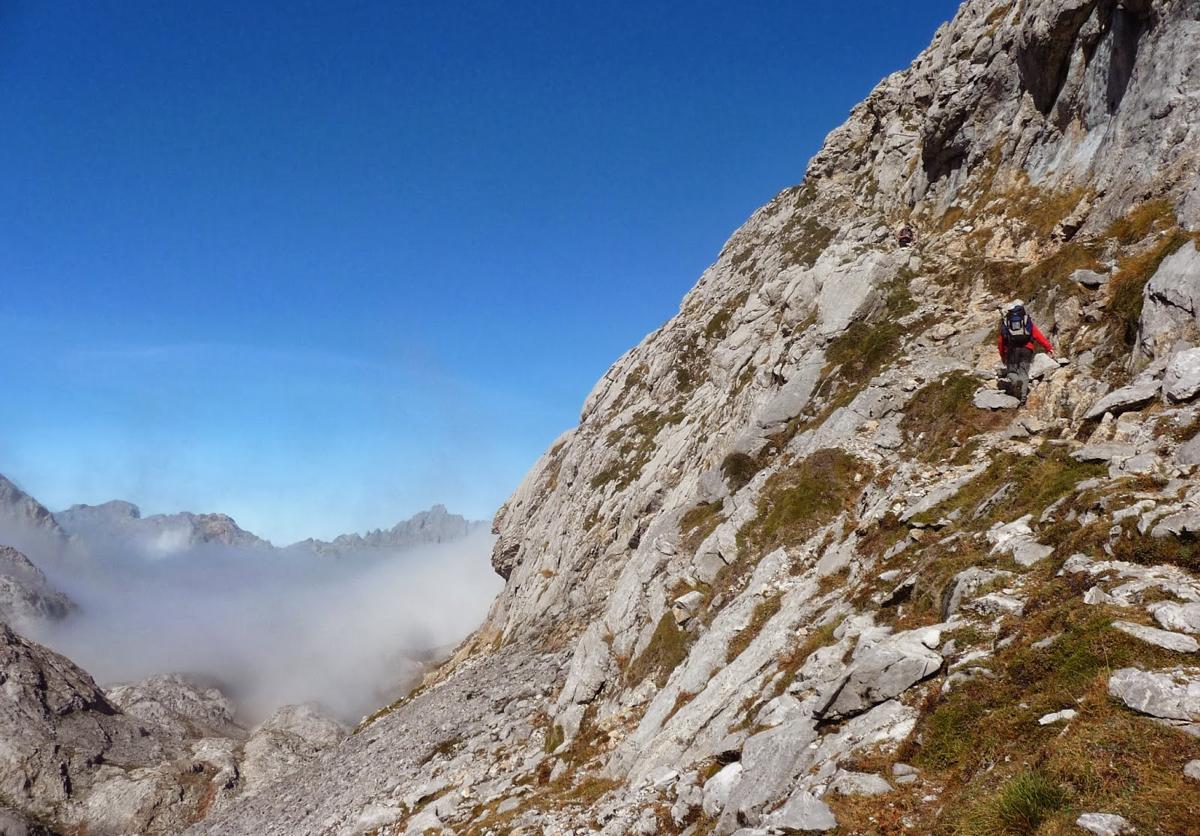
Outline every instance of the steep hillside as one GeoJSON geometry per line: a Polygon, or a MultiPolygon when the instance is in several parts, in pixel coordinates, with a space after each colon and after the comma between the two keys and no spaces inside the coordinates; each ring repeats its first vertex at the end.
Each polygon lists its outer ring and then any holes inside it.
{"type": "Polygon", "coordinates": [[[495,569],[508,581],[482,629],[414,695],[372,717],[344,744],[292,779],[202,825],[210,832],[698,833],[838,832],[1116,832],[1120,815],[1144,832],[1189,833],[1200,819],[1200,552],[1200,488],[1193,476],[1200,461],[1200,236],[1200,0],[969,0],[910,68],[885,79],[828,139],[799,186],[784,191],[735,233],[671,320],[616,362],[585,401],[579,425],[552,445],[496,517],[495,569]],[[1028,405],[1018,411],[995,391],[997,309],[1013,296],[1025,299],[1064,363],[1040,360],[1028,405]],[[916,240],[902,247],[895,233],[908,225],[916,240]]]}

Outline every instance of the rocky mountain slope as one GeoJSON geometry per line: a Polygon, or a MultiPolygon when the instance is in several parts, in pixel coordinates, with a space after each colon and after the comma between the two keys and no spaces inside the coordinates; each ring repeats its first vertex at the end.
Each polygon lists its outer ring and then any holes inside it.
{"type": "Polygon", "coordinates": [[[116,500],[93,506],[78,504],[54,514],[54,519],[63,530],[86,541],[104,540],[123,545],[133,545],[163,553],[167,553],[197,546],[213,544],[224,546],[252,548],[270,547],[268,542],[240,528],[232,518],[224,514],[196,514],[188,512],[142,516],[139,508],[132,503],[116,500]]]}
{"type": "Polygon", "coordinates": [[[375,713],[349,737],[281,780],[245,781],[259,792],[189,814],[206,833],[893,833],[1193,833],[1200,818],[1200,403],[1200,0],[968,0],[911,67],[884,80],[827,140],[799,186],[783,192],[735,233],[671,320],[616,362],[584,403],[579,426],[555,441],[496,517],[495,568],[508,581],[482,628],[412,695],[375,713]],[[997,308],[1014,295],[1025,299],[1065,363],[1040,361],[1029,403],[1021,409],[995,393],[997,308]],[[896,242],[903,225],[916,233],[912,247],[896,242]]]}
{"type": "Polygon", "coordinates": [[[671,320],[616,362],[585,401],[579,426],[555,441],[496,517],[495,568],[508,581],[483,628],[411,698],[381,711],[344,744],[279,786],[199,826],[210,833],[873,833],[1192,832],[1200,819],[1199,492],[1200,368],[1200,3],[1195,0],[968,0],[911,67],[884,80],[828,139],[799,186],[784,191],[736,232],[671,320]],[[1027,407],[995,394],[997,308],[1010,297],[1023,297],[1065,363],[1041,361],[1027,407]],[[911,226],[916,242],[901,247],[894,233],[911,226]]]}

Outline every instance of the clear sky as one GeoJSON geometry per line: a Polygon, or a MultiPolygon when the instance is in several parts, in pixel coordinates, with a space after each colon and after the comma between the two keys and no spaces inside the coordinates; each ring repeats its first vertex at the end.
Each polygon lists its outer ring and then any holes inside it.
{"type": "Polygon", "coordinates": [[[0,4],[0,410],[0,470],[55,509],[73,503],[128,498],[146,511],[222,511],[276,543],[388,525],[437,501],[476,518],[491,516],[546,445],[572,425],[592,384],[619,355],[667,319],[730,234],[757,207],[800,178],[822,139],[883,76],[907,65],[958,6],[947,0],[782,0],[778,2],[404,2],[397,0],[304,2],[3,0],[0,4]]]}

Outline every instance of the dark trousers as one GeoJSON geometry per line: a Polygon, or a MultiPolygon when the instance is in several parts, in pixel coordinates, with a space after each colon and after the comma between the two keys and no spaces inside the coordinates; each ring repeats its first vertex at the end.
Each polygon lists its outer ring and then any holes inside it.
{"type": "Polygon", "coordinates": [[[1027,398],[1029,387],[1029,370],[1034,354],[1033,350],[1023,346],[1008,348],[1005,353],[1006,378],[1007,386],[1002,383],[1002,387],[1010,394],[1024,402],[1027,398]]]}

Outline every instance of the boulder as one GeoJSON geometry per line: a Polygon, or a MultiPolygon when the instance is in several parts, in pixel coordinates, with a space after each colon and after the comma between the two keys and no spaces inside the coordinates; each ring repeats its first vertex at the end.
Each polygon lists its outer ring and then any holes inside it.
{"type": "Polygon", "coordinates": [[[880,703],[898,696],[917,683],[937,673],[943,664],[943,657],[931,647],[938,644],[940,632],[934,629],[924,628],[887,637],[876,644],[857,648],[848,672],[830,685],[819,697],[813,716],[823,720],[841,719],[859,714],[880,703]]]}
{"type": "Polygon", "coordinates": [[[1189,466],[1200,465],[1200,434],[1179,445],[1175,453],[1175,462],[1180,465],[1189,466]]]}
{"type": "Polygon", "coordinates": [[[993,544],[992,553],[1010,553],[1015,561],[1022,566],[1029,566],[1053,554],[1053,548],[1039,543],[1033,538],[1030,523],[1032,515],[1025,516],[1006,524],[995,526],[986,533],[987,540],[993,544]]]}
{"type": "Polygon", "coordinates": [[[1200,322],[1200,252],[1195,245],[1186,245],[1163,260],[1145,287],[1138,342],[1143,352],[1150,356],[1160,355],[1183,336],[1195,336],[1200,322]]]}
{"type": "Polygon", "coordinates": [[[1163,383],[1163,391],[1169,399],[1177,402],[1189,400],[1200,394],[1200,348],[1192,348],[1173,355],[1168,363],[1163,383]]]}
{"type": "Polygon", "coordinates": [[[864,773],[848,771],[839,771],[829,786],[829,791],[839,795],[850,796],[874,796],[891,792],[893,788],[889,782],[881,776],[873,773],[864,773]]]}
{"type": "Polygon", "coordinates": [[[1182,604],[1169,601],[1160,601],[1148,605],[1148,610],[1165,630],[1194,634],[1200,634],[1200,603],[1193,602],[1182,604]]]}
{"type": "Polygon", "coordinates": [[[1051,375],[1059,370],[1060,366],[1057,360],[1049,355],[1042,353],[1037,353],[1031,362],[1029,374],[1031,379],[1040,379],[1051,375]]]}
{"type": "Polygon", "coordinates": [[[674,600],[671,607],[672,614],[676,622],[681,625],[685,623],[695,616],[704,600],[704,593],[694,590],[674,600]]]}
{"type": "Polygon", "coordinates": [[[1200,669],[1179,668],[1156,671],[1145,671],[1135,668],[1123,668],[1110,675],[1108,686],[1110,695],[1120,700],[1131,709],[1160,719],[1188,722],[1200,721],[1200,669]]]}
{"type": "Polygon", "coordinates": [[[1100,418],[1106,413],[1118,414],[1143,407],[1159,396],[1161,389],[1161,384],[1154,380],[1144,380],[1118,389],[1100,398],[1085,414],[1084,419],[1089,420],[1100,418]]]}
{"type": "Polygon", "coordinates": [[[1136,833],[1136,829],[1123,817],[1115,814],[1097,813],[1087,813],[1078,817],[1076,821],[1077,826],[1097,836],[1122,836],[1136,833]]]}
{"type": "Polygon", "coordinates": [[[1014,409],[1020,406],[1020,399],[994,389],[982,388],[975,393],[973,402],[975,407],[982,409],[996,410],[1003,409],[1014,409]]]}
{"type": "Polygon", "coordinates": [[[771,828],[777,828],[786,833],[803,833],[826,832],[837,827],[837,821],[830,807],[805,790],[798,790],[792,794],[781,808],[768,816],[765,823],[771,828]]]}
{"type": "Polygon", "coordinates": [[[731,791],[718,823],[717,833],[728,834],[742,824],[761,825],[768,809],[789,793],[812,762],[810,747],[818,738],[814,722],[806,718],[799,718],[773,729],[751,736],[743,746],[741,763],[743,770],[738,781],[731,791]]]}
{"type": "Polygon", "coordinates": [[[1112,626],[1117,629],[1140,640],[1159,647],[1177,652],[1192,653],[1200,651],[1200,643],[1194,638],[1180,633],[1172,632],[1125,621],[1114,621],[1112,626]]]}
{"type": "Polygon", "coordinates": [[[1157,523],[1151,530],[1151,536],[1158,538],[1164,538],[1169,536],[1182,537],[1200,534],[1200,510],[1192,509],[1169,515],[1157,523]]]}
{"type": "Polygon", "coordinates": [[[1081,269],[1071,273],[1070,280],[1090,289],[1096,289],[1107,283],[1109,279],[1109,274],[1085,269],[1081,269]]]}
{"type": "Polygon", "coordinates": [[[1104,442],[1100,443],[1088,444],[1070,454],[1077,461],[1086,463],[1090,462],[1110,464],[1114,462],[1119,462],[1131,457],[1136,453],[1135,448],[1131,444],[1116,442],[1104,442]]]}
{"type": "Polygon", "coordinates": [[[1200,781],[1200,759],[1190,761],[1184,766],[1184,775],[1195,780],[1200,781]]]}
{"type": "Polygon", "coordinates": [[[743,770],[742,762],[735,762],[727,765],[706,781],[703,787],[703,794],[702,809],[707,816],[714,818],[720,815],[724,809],[732,791],[739,781],[743,770]]]}

